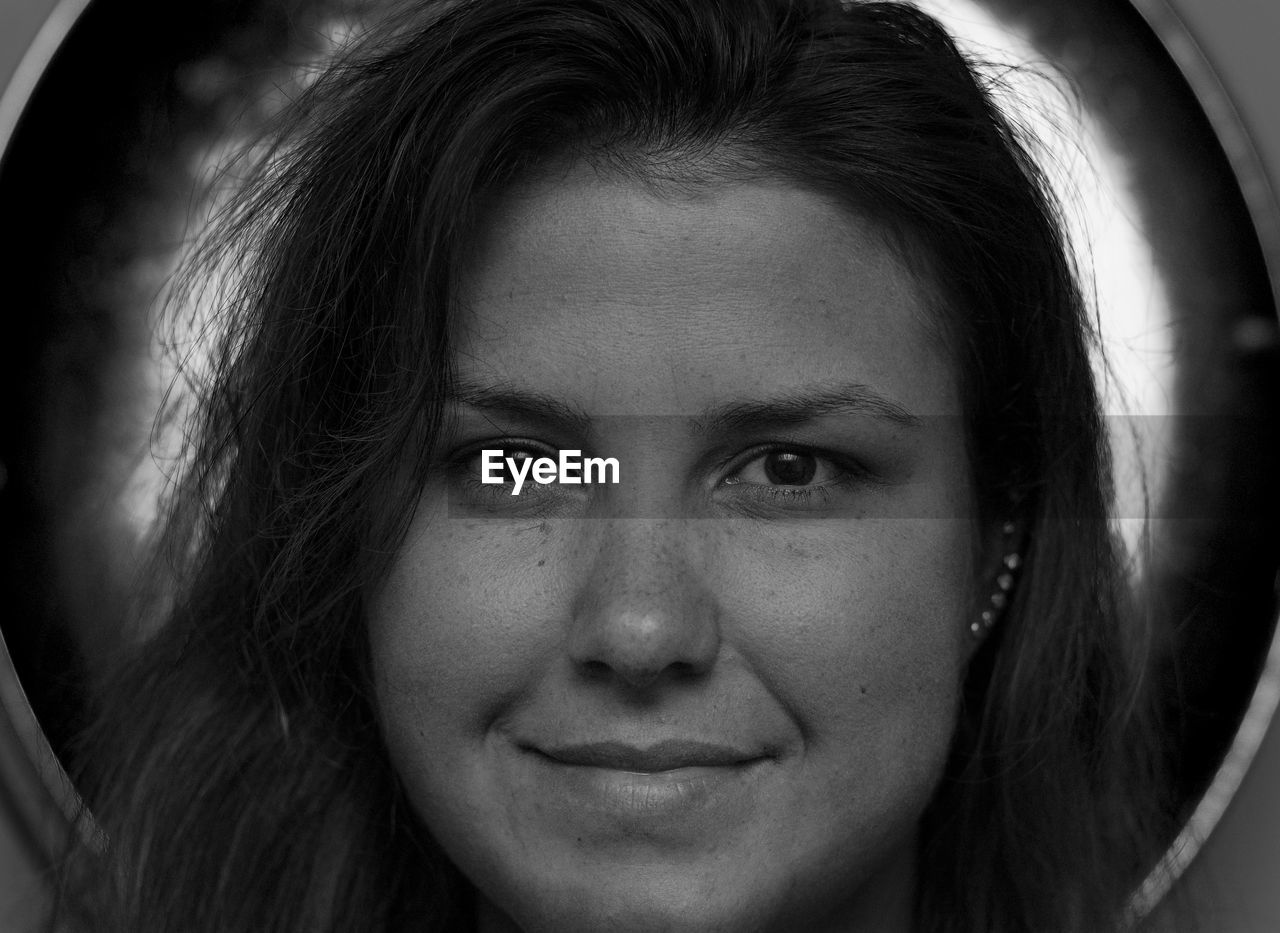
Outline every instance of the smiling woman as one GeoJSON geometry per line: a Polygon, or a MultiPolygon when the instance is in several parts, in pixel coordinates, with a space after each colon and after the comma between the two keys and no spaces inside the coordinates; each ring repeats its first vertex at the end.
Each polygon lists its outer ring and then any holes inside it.
{"type": "Polygon", "coordinates": [[[967,661],[981,538],[966,454],[957,369],[935,334],[925,292],[872,226],[819,194],[778,182],[711,182],[695,195],[676,195],[581,164],[549,174],[497,204],[463,278],[457,372],[464,382],[498,379],[594,415],[571,427],[490,408],[479,419],[463,405],[439,443],[473,447],[476,432],[592,447],[617,454],[631,483],[561,494],[499,522],[470,522],[448,508],[450,474],[429,477],[408,536],[369,606],[370,642],[378,705],[392,758],[419,815],[483,895],[481,929],[501,929],[504,915],[532,929],[909,929],[916,825],[944,772],[967,661]],[[852,410],[794,398],[860,401],[852,410]],[[864,385],[855,393],[830,390],[853,377],[864,385]]]}
{"type": "Polygon", "coordinates": [[[1127,898],[1166,842],[1153,698],[1141,690],[1154,648],[1143,616],[1123,611],[1107,511],[1109,479],[1084,310],[1053,203],[1019,139],[989,99],[990,88],[935,22],[906,4],[814,0],[473,0],[412,6],[368,33],[293,104],[241,193],[187,268],[190,278],[237,269],[220,325],[226,337],[198,413],[191,460],[157,553],[164,619],[103,689],[82,749],[88,799],[111,844],[73,862],[65,890],[71,921],[111,930],[874,931],[881,933],[1097,933],[1123,925],[1127,898]],[[488,482],[487,452],[518,477],[571,451],[618,468],[616,483],[536,482],[520,491],[488,482]]]}

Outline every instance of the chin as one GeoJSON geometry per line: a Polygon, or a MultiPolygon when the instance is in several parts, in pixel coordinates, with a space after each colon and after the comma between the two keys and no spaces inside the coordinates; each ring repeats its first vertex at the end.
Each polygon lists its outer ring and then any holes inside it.
{"type": "Polygon", "coordinates": [[[481,890],[478,933],[759,933],[844,933],[849,930],[898,931],[909,930],[911,873],[902,871],[914,854],[907,848],[870,875],[841,884],[829,876],[823,886],[806,885],[791,873],[757,872],[740,857],[708,857],[709,864],[601,865],[593,872],[576,865],[550,877],[552,864],[541,880],[523,878],[519,890],[493,891],[493,901],[481,890]]]}
{"type": "Polygon", "coordinates": [[[535,892],[524,892],[503,900],[511,905],[496,906],[480,894],[480,933],[652,933],[763,933],[777,929],[797,929],[790,924],[777,926],[758,885],[744,885],[741,878],[691,878],[696,869],[665,866],[652,869],[619,869],[613,877],[601,880],[576,875],[570,883],[549,884],[535,892]]]}

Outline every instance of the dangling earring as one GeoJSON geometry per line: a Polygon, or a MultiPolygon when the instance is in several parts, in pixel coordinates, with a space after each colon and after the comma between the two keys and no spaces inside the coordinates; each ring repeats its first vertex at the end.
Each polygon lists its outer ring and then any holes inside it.
{"type": "Polygon", "coordinates": [[[1001,526],[1004,537],[1004,555],[1002,559],[1002,567],[995,580],[995,587],[989,595],[989,603],[982,611],[979,619],[970,623],[970,632],[976,638],[981,639],[986,637],[994,627],[1009,600],[1017,578],[1017,573],[1021,565],[1021,556],[1017,548],[1017,542],[1014,537],[1017,527],[1014,522],[1010,521],[1001,526]]]}

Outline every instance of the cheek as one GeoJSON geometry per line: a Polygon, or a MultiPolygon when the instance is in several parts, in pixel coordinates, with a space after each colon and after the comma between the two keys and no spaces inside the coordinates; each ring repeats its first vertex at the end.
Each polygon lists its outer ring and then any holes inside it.
{"type": "MultiPolygon", "coordinates": [[[[832,848],[825,854],[832,864],[859,865],[870,852],[889,851],[896,841],[911,836],[943,773],[954,732],[963,673],[968,658],[967,617],[972,581],[972,525],[965,520],[890,520],[850,522],[824,521],[744,535],[735,546],[737,574],[721,590],[726,593],[725,618],[735,620],[738,650],[766,687],[792,715],[804,740],[802,795],[795,806],[795,823],[805,837],[833,831],[832,848]]],[[[798,838],[793,847],[799,864],[808,843],[798,838]]]]}
{"type": "Polygon", "coordinates": [[[547,655],[545,618],[528,624],[545,578],[538,573],[547,566],[545,529],[536,524],[514,530],[509,523],[462,521],[435,510],[418,516],[384,583],[370,603],[368,618],[373,676],[381,727],[393,763],[421,819],[435,832],[455,840],[472,838],[475,828],[495,823],[494,807],[518,807],[518,801],[493,792],[478,794],[475,789],[491,786],[478,754],[496,717],[535,684],[534,673],[547,655]]]}
{"type": "Polygon", "coordinates": [[[498,711],[531,686],[540,661],[549,655],[548,635],[556,629],[546,607],[553,601],[549,527],[539,521],[514,527],[509,522],[460,520],[436,514],[418,518],[382,587],[370,604],[369,623],[375,682],[386,727],[394,744],[399,721],[411,718],[424,738],[447,744],[451,736],[483,730],[498,711]]]}
{"type": "Polygon", "coordinates": [[[740,651],[759,676],[795,715],[814,743],[840,745],[855,737],[860,745],[879,732],[887,743],[919,747],[922,729],[946,732],[942,742],[949,741],[958,692],[967,659],[967,615],[972,599],[973,524],[963,519],[885,519],[849,521],[827,520],[746,532],[729,548],[735,558],[723,564],[732,575],[723,582],[725,618],[733,621],[740,651]]]}

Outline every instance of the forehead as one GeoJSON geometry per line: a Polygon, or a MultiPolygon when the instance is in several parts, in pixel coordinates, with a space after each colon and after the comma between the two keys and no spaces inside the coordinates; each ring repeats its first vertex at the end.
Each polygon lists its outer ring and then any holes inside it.
{"type": "Polygon", "coordinates": [[[515,189],[494,204],[473,245],[460,290],[461,323],[456,364],[465,381],[511,383],[569,399],[593,414],[692,414],[724,398],[760,395],[827,381],[869,385],[918,415],[957,415],[960,410],[955,365],[939,340],[931,297],[885,241],[879,228],[817,193],[778,181],[727,182],[673,192],[581,164],[515,189]]]}

